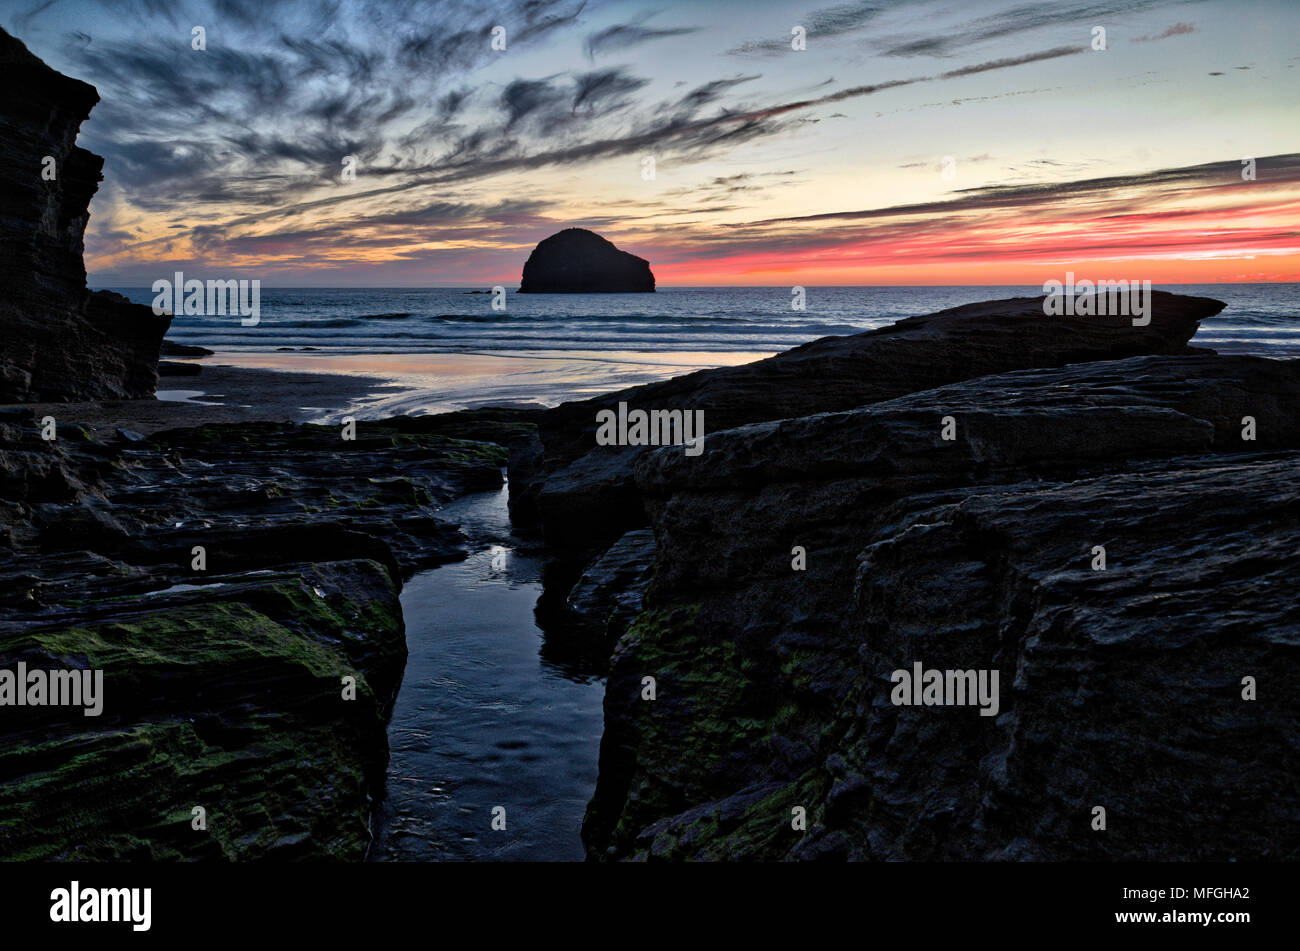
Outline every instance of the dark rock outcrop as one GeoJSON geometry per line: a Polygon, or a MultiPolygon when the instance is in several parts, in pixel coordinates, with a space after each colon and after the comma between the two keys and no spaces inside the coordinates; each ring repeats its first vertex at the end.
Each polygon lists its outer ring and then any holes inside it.
{"type": "Polygon", "coordinates": [[[577,626],[586,630],[610,650],[642,608],[644,594],[652,579],[656,556],[656,546],[653,532],[649,529],[640,529],[626,534],[588,566],[569,594],[566,606],[577,626]]]}
{"type": "Polygon", "coordinates": [[[1292,583],[1300,544],[1300,362],[1194,355],[1138,358],[984,377],[848,411],[751,425],[712,435],[702,457],[663,448],[641,456],[636,473],[656,530],[659,562],[646,606],[615,649],[607,688],[599,783],[583,831],[592,855],[611,858],[1094,859],[1295,859],[1300,853],[1294,790],[1300,705],[1300,611],[1292,583]],[[1000,671],[1000,710],[986,718],[973,706],[894,706],[890,674],[918,662],[927,668],[1000,671]],[[1260,700],[1243,699],[1243,677],[1256,677],[1260,700]],[[655,701],[640,699],[645,676],[658,680],[655,701]],[[1107,831],[1092,830],[1095,806],[1107,810],[1107,831]],[[807,831],[791,828],[794,808],[806,809],[807,831]],[[945,415],[956,421],[956,440],[941,438],[945,415]],[[793,570],[794,546],[806,551],[806,570],[793,570]],[[1104,548],[1108,564],[1096,571],[1096,545],[1104,548]]]}
{"type": "Polygon", "coordinates": [[[388,754],[383,725],[401,679],[406,651],[396,585],[381,565],[371,561],[319,562],[299,570],[216,577],[198,588],[65,606],[63,616],[37,624],[0,623],[0,668],[103,669],[103,714],[91,719],[77,709],[38,707],[7,709],[0,759],[0,856],[10,860],[135,860],[295,858],[358,860],[368,844],[368,800],[381,783],[388,754]],[[345,676],[356,678],[356,698],[344,698],[345,676]],[[192,827],[195,806],[204,809],[205,830],[192,827]]]}
{"type": "Polygon", "coordinates": [[[151,395],[156,385],[159,344],[171,320],[110,292],[88,293],[82,256],[89,203],[100,182],[103,159],[75,145],[78,130],[99,98],[94,87],[51,70],[16,39],[0,29],[0,62],[6,94],[0,102],[0,281],[5,291],[0,303],[0,402],[58,401],[101,398],[133,398],[151,395]]]}
{"type": "Polygon", "coordinates": [[[618,293],[651,292],[655,291],[655,279],[646,260],[619,249],[606,239],[586,229],[568,228],[539,242],[525,263],[519,293],[618,293]]]}
{"type": "Polygon", "coordinates": [[[161,343],[159,352],[161,357],[200,358],[213,355],[214,351],[203,347],[179,344],[165,338],[161,343]]]}
{"type": "Polygon", "coordinates": [[[0,413],[0,595],[8,609],[0,620],[0,669],[104,670],[104,713],[91,719],[75,708],[2,708],[7,729],[0,733],[0,858],[110,860],[300,858],[361,859],[369,843],[370,804],[382,786],[387,758],[386,720],[401,680],[406,652],[398,590],[411,571],[464,556],[464,538],[438,514],[441,503],[463,492],[500,486],[505,441],[519,434],[525,415],[493,410],[358,424],[355,440],[343,440],[337,427],[266,423],[209,425],[142,436],[122,428],[112,441],[93,438],[71,420],[60,420],[55,441],[45,441],[29,410],[0,413]],[[191,828],[195,805],[206,810],[207,830],[191,828]],[[343,677],[355,677],[355,699],[345,699],[343,677]]]}
{"type": "Polygon", "coordinates": [[[846,410],[954,382],[1006,371],[1157,354],[1184,353],[1201,320],[1217,314],[1225,305],[1216,300],[1155,292],[1151,324],[1137,328],[1128,317],[1046,318],[1040,297],[978,303],[907,319],[885,328],[851,336],[823,338],[755,363],[698,372],[555,407],[538,416],[536,432],[510,447],[511,514],[522,525],[537,526],[557,555],[539,611],[553,615],[563,614],[562,599],[584,566],[623,534],[647,524],[643,500],[633,478],[633,468],[647,449],[634,446],[596,446],[596,413],[626,403],[630,409],[704,411],[706,456],[713,456],[712,434],[754,422],[846,410]]]}

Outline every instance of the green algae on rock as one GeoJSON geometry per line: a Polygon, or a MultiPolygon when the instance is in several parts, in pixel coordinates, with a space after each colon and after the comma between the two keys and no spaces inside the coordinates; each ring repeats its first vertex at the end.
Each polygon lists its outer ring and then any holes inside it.
{"type": "Polygon", "coordinates": [[[1299,550],[1300,362],[1198,354],[1137,358],[988,376],[846,411],[750,425],[714,434],[699,460],[669,450],[644,454],[635,473],[657,538],[656,569],[642,613],[619,642],[611,662],[599,780],[582,832],[590,856],[603,859],[1112,860],[1294,859],[1300,850],[1291,816],[1300,702],[1300,605],[1293,596],[1295,553],[1299,550]],[[932,667],[1000,669],[1003,686],[999,716],[983,717],[970,707],[895,707],[890,672],[919,660],[932,667]],[[1101,801],[1116,821],[1103,838],[1089,829],[1090,808],[1101,801]],[[1268,704],[1242,697],[1245,674],[1272,684],[1268,704]],[[959,421],[960,439],[944,444],[939,423],[949,413],[959,421]],[[791,546],[806,548],[806,570],[792,570],[791,546]],[[1092,568],[1093,547],[1109,550],[1107,571],[1092,568]],[[655,701],[640,699],[645,676],[657,678],[655,701]],[[1252,441],[1241,438],[1247,415],[1257,424],[1252,441]]]}
{"type": "Polygon", "coordinates": [[[7,858],[105,860],[294,857],[361,859],[369,843],[369,798],[381,784],[387,752],[385,722],[400,681],[405,645],[396,587],[385,569],[374,561],[324,562],[296,575],[285,573],[231,578],[211,592],[202,587],[83,606],[87,621],[67,626],[54,622],[0,638],[0,667],[16,661],[103,669],[106,676],[105,712],[91,729],[48,707],[9,717],[0,757],[0,854],[7,858]],[[344,699],[345,677],[355,678],[355,698],[344,699]],[[203,811],[203,829],[194,828],[196,807],[203,811]]]}
{"type": "Polygon", "coordinates": [[[6,708],[0,744],[0,858],[66,860],[287,858],[360,860],[369,846],[372,805],[381,791],[387,759],[386,725],[405,666],[406,648],[398,592],[404,578],[421,567],[463,557],[465,546],[457,527],[438,516],[442,504],[464,492],[500,486],[505,440],[528,430],[528,414],[502,410],[360,423],[355,441],[341,440],[338,427],[263,422],[223,424],[159,432],[135,441],[102,442],[68,420],[53,443],[42,440],[30,414],[6,414],[0,424],[0,524],[8,544],[0,547],[0,592],[13,609],[0,620],[0,665],[104,671],[104,712],[92,720],[69,708],[6,708]]]}

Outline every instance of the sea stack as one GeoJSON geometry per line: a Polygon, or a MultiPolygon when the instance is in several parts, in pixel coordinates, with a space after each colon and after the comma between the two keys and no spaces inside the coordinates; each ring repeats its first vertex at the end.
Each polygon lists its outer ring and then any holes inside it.
{"type": "Polygon", "coordinates": [[[535,248],[524,265],[519,293],[625,293],[654,292],[655,279],[646,260],[619,249],[608,240],[586,229],[567,228],[541,241],[535,248]]]}

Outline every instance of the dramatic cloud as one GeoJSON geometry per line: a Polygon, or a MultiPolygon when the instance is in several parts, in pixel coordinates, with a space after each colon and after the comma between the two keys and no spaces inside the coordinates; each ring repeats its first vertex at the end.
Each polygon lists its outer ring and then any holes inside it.
{"type": "MultiPolygon", "coordinates": [[[[901,6],[901,0],[892,2],[865,2],[847,3],[812,11],[797,21],[797,25],[802,26],[807,36],[815,39],[828,39],[855,33],[870,24],[883,12],[901,6]]],[[[734,54],[787,52],[791,49],[791,37],[787,35],[781,38],[752,41],[730,51],[734,54]]]]}
{"type": "Polygon", "coordinates": [[[1076,47],[1060,47],[1026,55],[1001,59],[952,70],[941,74],[941,78],[948,79],[970,75],[991,70],[1026,64],[1076,54],[1089,48],[1081,45],[1076,47]]]}
{"type": "Polygon", "coordinates": [[[957,55],[980,43],[1006,39],[1034,31],[1050,31],[1058,38],[1064,29],[1076,33],[1084,46],[1090,27],[1107,19],[1137,14],[1170,5],[1170,0],[1087,0],[1083,2],[1048,4],[1018,5],[996,13],[976,18],[956,29],[926,34],[898,35],[873,38],[872,45],[884,55],[901,57],[957,55]]]}
{"type": "Polygon", "coordinates": [[[1179,35],[1189,34],[1195,32],[1195,26],[1192,24],[1180,22],[1169,27],[1162,32],[1156,35],[1145,35],[1133,38],[1133,42],[1151,42],[1179,35]]]}
{"type": "MultiPolygon", "coordinates": [[[[886,90],[949,77],[921,77],[853,87],[821,96],[699,118],[696,112],[716,99],[719,91],[758,78],[750,76],[713,81],[653,110],[656,116],[635,126],[622,136],[600,139],[580,139],[570,146],[527,152],[516,148],[518,143],[507,135],[525,118],[550,136],[574,117],[566,103],[572,101],[565,88],[553,80],[514,81],[501,94],[499,104],[506,117],[496,133],[488,135],[481,129],[461,138],[434,163],[418,165],[398,164],[367,166],[366,173],[369,178],[399,176],[405,180],[392,185],[286,204],[269,212],[233,219],[231,226],[266,219],[267,215],[290,216],[341,203],[361,203],[388,195],[514,172],[569,165],[653,150],[662,154],[677,153],[707,155],[720,148],[731,148],[743,142],[770,137],[789,128],[783,121],[792,114],[828,104],[870,96],[886,90]]],[[[1006,62],[981,63],[955,71],[955,75],[1001,69],[1077,52],[1066,49],[1051,50],[1006,62]]],[[[206,188],[195,196],[223,194],[219,183],[200,177],[206,188]]],[[[318,184],[315,174],[297,184],[318,184]]],[[[252,186],[250,178],[240,177],[239,184],[252,186]]]]}
{"type": "Polygon", "coordinates": [[[633,23],[615,25],[593,34],[586,40],[586,49],[589,57],[593,58],[600,53],[623,49],[653,40],[686,35],[697,31],[697,27],[681,27],[655,28],[644,26],[647,17],[633,23]]]}
{"type": "MultiPolygon", "coordinates": [[[[1262,164],[1259,182],[1226,197],[1200,177],[1230,170],[1198,163],[1222,156],[1215,142],[1252,142],[1266,129],[1269,152],[1300,147],[1284,118],[1293,106],[1273,74],[1287,62],[1254,46],[1231,83],[1195,49],[1213,38],[1238,57],[1247,46],[1229,42],[1236,6],[1198,3],[1195,26],[1177,15],[1191,0],[1068,0],[1032,5],[1016,0],[842,2],[805,8],[699,0],[688,7],[635,0],[178,0],[0,0],[0,21],[61,70],[96,84],[102,97],[78,141],[106,157],[105,180],[92,206],[86,253],[92,272],[123,275],[175,260],[312,279],[313,272],[388,275],[394,268],[425,281],[470,280],[517,260],[540,236],[570,223],[628,235],[663,258],[668,276],[714,280],[723,261],[771,274],[783,267],[898,266],[903,247],[919,260],[973,260],[981,248],[1016,260],[1014,215],[1053,234],[1024,246],[1055,247],[1069,218],[1108,221],[1161,246],[1208,254],[1279,241],[1275,218],[1292,193],[1283,166],[1262,164]],[[1089,30],[1097,23],[1139,44],[1092,55],[1089,30]],[[1121,134],[1073,126],[1081,101],[1104,110],[1121,134]],[[1163,205],[1135,217],[1142,201],[1174,205],[1179,188],[1195,210],[1185,218],[1163,205]],[[948,154],[959,156],[963,190],[940,175],[948,154]],[[1215,214],[1258,214],[1243,232],[1215,214]],[[793,24],[807,30],[808,50],[790,50],[793,24]],[[191,29],[206,29],[207,49],[191,49],[191,29]],[[1224,241],[1178,231],[1187,220],[1224,241]],[[456,270],[423,275],[409,269],[448,263],[456,270]],[[1165,167],[1128,178],[1109,173],[1165,167]],[[1237,109],[1214,97],[1242,95],[1237,109]]],[[[1110,232],[1115,248],[1133,243],[1110,232]]]]}
{"type": "MultiPolygon", "coordinates": [[[[843,220],[939,213],[953,214],[978,210],[1023,208],[1070,202],[1079,198],[1159,190],[1191,195],[1200,190],[1231,190],[1247,207],[1259,199],[1241,179],[1241,163],[1234,161],[1224,161],[1130,175],[1101,177],[1070,182],[1009,186],[991,186],[959,191],[956,198],[940,201],[749,222],[747,227],[780,223],[843,220]]],[[[1289,187],[1300,185],[1300,152],[1258,159],[1269,185],[1289,187]]]]}

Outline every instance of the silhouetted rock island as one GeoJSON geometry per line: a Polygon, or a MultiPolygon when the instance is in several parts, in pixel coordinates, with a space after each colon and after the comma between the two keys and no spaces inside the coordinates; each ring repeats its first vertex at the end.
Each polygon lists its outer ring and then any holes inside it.
{"type": "Polygon", "coordinates": [[[655,279],[646,260],[619,249],[611,242],[586,229],[568,228],[544,239],[535,248],[524,265],[519,293],[618,293],[651,292],[655,291],[655,279]]]}

